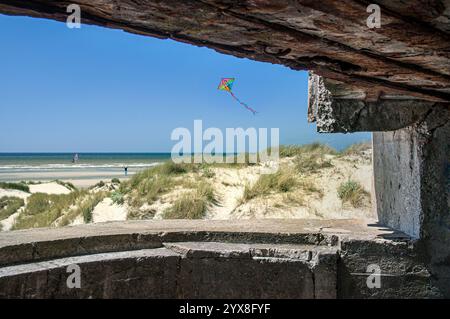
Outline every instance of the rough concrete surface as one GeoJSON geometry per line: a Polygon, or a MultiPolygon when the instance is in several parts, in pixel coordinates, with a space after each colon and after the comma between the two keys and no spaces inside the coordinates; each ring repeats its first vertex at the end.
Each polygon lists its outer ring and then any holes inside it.
{"type": "Polygon", "coordinates": [[[450,296],[450,212],[449,199],[450,193],[449,182],[450,176],[448,172],[450,163],[450,104],[445,108],[432,108],[421,121],[414,125],[398,131],[374,133],[373,138],[373,150],[375,177],[375,189],[378,215],[381,223],[404,232],[413,237],[418,239],[423,261],[428,264],[436,285],[443,291],[446,296],[450,296]]]}
{"type": "Polygon", "coordinates": [[[245,221],[138,221],[85,225],[55,229],[38,229],[0,233],[0,252],[4,266],[0,268],[0,297],[5,298],[353,298],[357,297],[372,298],[443,297],[440,287],[433,286],[428,268],[421,259],[414,240],[402,233],[366,221],[350,220],[267,220],[245,221]],[[383,287],[373,290],[365,286],[367,266],[371,263],[379,264],[383,272],[394,276],[383,278],[383,287]],[[74,264],[80,265],[82,289],[68,289],[66,283],[68,276],[67,267],[74,264]],[[29,258],[28,244],[35,248],[34,260],[29,258]],[[15,259],[3,259],[15,250],[15,259]],[[73,247],[83,246],[86,241],[90,249],[73,247]],[[329,242],[323,238],[335,238],[329,242]],[[39,252],[39,247],[46,248],[39,252]]]}

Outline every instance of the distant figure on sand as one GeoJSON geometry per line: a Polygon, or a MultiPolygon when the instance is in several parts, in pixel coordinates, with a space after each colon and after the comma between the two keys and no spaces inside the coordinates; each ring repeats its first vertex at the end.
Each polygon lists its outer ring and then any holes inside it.
{"type": "Polygon", "coordinates": [[[124,172],[126,177],[128,173],[128,167],[124,167],[124,172]]]}

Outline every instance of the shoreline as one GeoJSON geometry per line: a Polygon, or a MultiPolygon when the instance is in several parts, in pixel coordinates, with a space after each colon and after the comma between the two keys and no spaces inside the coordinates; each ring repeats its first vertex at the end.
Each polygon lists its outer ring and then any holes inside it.
{"type": "Polygon", "coordinates": [[[134,168],[129,168],[127,177],[125,175],[123,169],[107,170],[92,170],[94,169],[86,170],[50,170],[40,171],[36,170],[31,172],[27,171],[17,172],[10,172],[6,173],[0,172],[0,182],[22,182],[20,181],[43,183],[58,180],[71,183],[78,188],[88,188],[95,185],[101,181],[107,182],[114,178],[116,178],[122,181],[130,178],[135,174],[150,167],[134,168]]]}

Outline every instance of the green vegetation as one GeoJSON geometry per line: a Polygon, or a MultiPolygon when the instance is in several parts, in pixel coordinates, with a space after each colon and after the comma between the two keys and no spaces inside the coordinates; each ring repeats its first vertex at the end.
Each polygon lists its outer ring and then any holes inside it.
{"type": "Polygon", "coordinates": [[[207,178],[211,178],[215,177],[215,174],[213,170],[212,171],[210,167],[204,167],[203,170],[203,177],[207,178]]]}
{"type": "Polygon", "coordinates": [[[313,154],[326,155],[324,154],[336,155],[338,152],[334,149],[324,144],[318,143],[311,143],[313,144],[299,145],[281,145],[279,148],[279,152],[280,158],[291,157],[307,154],[313,154]]]}
{"type": "Polygon", "coordinates": [[[161,196],[171,191],[178,185],[184,182],[176,179],[176,177],[189,172],[197,172],[199,169],[198,165],[190,164],[178,164],[171,161],[168,161],[164,163],[143,171],[134,175],[129,181],[121,183],[118,191],[124,196],[128,194],[128,202],[132,207],[137,208],[141,207],[144,203],[151,204],[157,200],[161,196]]]}
{"type": "Polygon", "coordinates": [[[111,180],[112,184],[120,184],[121,183],[119,179],[118,178],[114,178],[111,180]]]}
{"type": "Polygon", "coordinates": [[[317,188],[315,184],[312,181],[308,180],[302,180],[299,185],[306,194],[311,194],[315,193],[319,195],[320,198],[324,197],[323,196],[323,192],[321,189],[317,188]]]}
{"type": "Polygon", "coordinates": [[[71,183],[69,182],[59,181],[61,180],[56,180],[55,182],[60,185],[65,187],[71,191],[74,191],[78,189],[71,183]]]}
{"type": "Polygon", "coordinates": [[[89,223],[92,222],[93,218],[92,213],[96,206],[106,197],[105,193],[101,192],[99,192],[87,198],[87,199],[83,201],[79,208],[80,211],[83,217],[85,223],[89,223]]]}
{"type": "Polygon", "coordinates": [[[84,190],[80,191],[74,191],[68,194],[57,195],[40,193],[32,194],[28,199],[27,205],[23,212],[17,218],[12,230],[41,227],[49,227],[55,225],[64,226],[70,224],[77,216],[82,215],[85,222],[87,223],[92,221],[92,212],[97,204],[105,198],[106,194],[102,192],[91,194],[84,190]]]}
{"type": "Polygon", "coordinates": [[[105,182],[101,181],[100,181],[92,187],[90,187],[94,189],[97,188],[101,188],[105,186],[106,185],[105,182]]]}
{"type": "Polygon", "coordinates": [[[12,229],[14,230],[19,229],[42,227],[48,227],[70,207],[75,204],[77,200],[84,192],[73,192],[66,195],[52,195],[40,193],[32,194],[28,199],[27,205],[25,209],[18,217],[12,229]]]}
{"type": "Polygon", "coordinates": [[[10,189],[23,191],[29,193],[30,191],[29,187],[27,184],[20,182],[22,183],[10,183],[0,182],[0,188],[5,189],[10,189]]]}
{"type": "Polygon", "coordinates": [[[354,208],[362,207],[366,198],[369,198],[369,195],[358,182],[351,180],[346,181],[348,182],[343,183],[339,186],[337,191],[339,197],[343,203],[349,202],[354,208]]]}
{"type": "Polygon", "coordinates": [[[201,219],[205,217],[208,206],[212,203],[216,202],[214,191],[211,185],[205,182],[200,182],[197,189],[184,194],[178,199],[174,203],[171,207],[165,210],[163,216],[166,219],[201,219]]]}
{"type": "Polygon", "coordinates": [[[85,223],[89,223],[92,222],[92,213],[95,208],[103,199],[107,197],[107,193],[103,192],[96,192],[98,193],[86,195],[79,203],[75,208],[71,208],[58,222],[58,226],[66,226],[73,222],[77,216],[82,216],[85,223]]]}
{"type": "Polygon", "coordinates": [[[22,207],[26,204],[25,203],[23,199],[16,197],[9,197],[5,196],[1,198],[0,199],[0,220],[6,219],[7,218],[15,213],[22,207]]]}
{"type": "Polygon", "coordinates": [[[359,154],[364,151],[368,150],[372,148],[371,143],[367,142],[363,142],[365,143],[359,143],[353,144],[351,145],[340,153],[342,155],[350,155],[359,154]]]}
{"type": "Polygon", "coordinates": [[[148,209],[144,211],[143,211],[136,209],[129,209],[127,215],[127,220],[138,220],[151,219],[155,216],[156,212],[156,210],[154,209],[148,209]]]}
{"type": "Polygon", "coordinates": [[[333,166],[330,160],[326,160],[324,157],[324,154],[307,153],[296,156],[295,163],[297,170],[301,173],[306,174],[315,173],[322,169],[331,167],[333,166]]]}
{"type": "Polygon", "coordinates": [[[124,194],[123,194],[119,191],[113,191],[115,192],[111,193],[110,198],[112,199],[113,203],[120,205],[123,205],[125,201],[124,194]]]}
{"type": "Polygon", "coordinates": [[[277,173],[261,175],[257,181],[253,186],[247,185],[245,187],[243,197],[241,202],[246,202],[250,200],[259,196],[264,196],[274,192],[280,192],[284,193],[288,192],[294,188],[297,183],[294,172],[289,169],[280,169],[277,173]]]}

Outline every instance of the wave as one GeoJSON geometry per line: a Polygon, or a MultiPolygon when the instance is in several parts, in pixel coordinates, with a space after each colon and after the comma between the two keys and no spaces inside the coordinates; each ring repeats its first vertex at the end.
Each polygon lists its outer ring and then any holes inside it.
{"type": "Polygon", "coordinates": [[[114,168],[119,168],[123,169],[124,167],[133,168],[143,168],[152,167],[160,164],[158,161],[153,163],[123,163],[101,164],[53,164],[31,165],[15,165],[17,164],[0,166],[0,170],[49,170],[72,169],[100,169],[105,168],[103,169],[114,168]]]}

